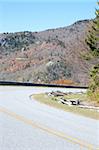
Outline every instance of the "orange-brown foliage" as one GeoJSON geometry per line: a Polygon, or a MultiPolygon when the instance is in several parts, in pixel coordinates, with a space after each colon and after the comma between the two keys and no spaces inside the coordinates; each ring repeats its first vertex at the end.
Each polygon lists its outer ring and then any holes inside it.
{"type": "Polygon", "coordinates": [[[61,84],[64,85],[62,84],[67,85],[74,85],[76,83],[74,81],[70,80],[63,79],[59,79],[59,80],[52,81],[52,84],[61,84]]]}

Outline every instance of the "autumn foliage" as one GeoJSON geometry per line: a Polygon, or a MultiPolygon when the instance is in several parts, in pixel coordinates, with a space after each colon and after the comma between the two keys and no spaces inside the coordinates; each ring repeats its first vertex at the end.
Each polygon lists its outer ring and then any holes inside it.
{"type": "Polygon", "coordinates": [[[60,79],[58,80],[52,81],[52,84],[56,84],[65,85],[75,85],[75,82],[71,80],[67,79],[69,80],[64,79],[60,79]]]}

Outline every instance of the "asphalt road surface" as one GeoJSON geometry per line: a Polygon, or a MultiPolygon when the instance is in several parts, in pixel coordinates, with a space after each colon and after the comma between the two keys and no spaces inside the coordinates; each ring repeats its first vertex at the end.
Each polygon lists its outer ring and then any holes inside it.
{"type": "MultiPolygon", "coordinates": [[[[32,94],[46,92],[58,89],[54,88],[32,87],[18,87],[0,86],[0,150],[98,150],[99,148],[99,123],[97,120],[91,119],[77,115],[50,107],[40,103],[30,98],[31,93],[32,94]]],[[[82,89],[80,89],[60,89],[63,91],[73,91],[71,92],[86,91],[82,89]]]]}

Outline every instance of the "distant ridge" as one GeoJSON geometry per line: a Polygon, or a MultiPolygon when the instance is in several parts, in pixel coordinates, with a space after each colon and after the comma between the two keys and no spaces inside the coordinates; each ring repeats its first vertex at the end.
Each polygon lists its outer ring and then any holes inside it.
{"type": "Polygon", "coordinates": [[[69,26],[60,28],[52,29],[47,30],[39,32],[28,32],[28,31],[12,33],[4,33],[0,34],[0,80],[2,81],[21,82],[29,83],[48,84],[54,84],[54,83],[63,85],[76,86],[88,86],[89,80],[89,71],[93,65],[97,63],[98,60],[94,58],[90,60],[90,57],[87,55],[89,50],[85,42],[86,35],[91,25],[91,20],[80,20],[69,26]]]}

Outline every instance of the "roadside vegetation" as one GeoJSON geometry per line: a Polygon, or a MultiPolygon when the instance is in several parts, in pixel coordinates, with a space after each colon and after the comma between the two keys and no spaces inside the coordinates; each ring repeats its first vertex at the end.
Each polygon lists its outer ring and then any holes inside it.
{"type": "MultiPolygon", "coordinates": [[[[97,17],[93,20],[91,29],[90,30],[87,36],[86,41],[87,45],[88,45],[90,50],[89,55],[95,58],[98,58],[99,60],[99,8],[98,8],[97,8],[95,12],[96,16],[97,17]]],[[[93,101],[97,101],[95,102],[99,103],[99,63],[95,64],[90,72],[90,81],[89,88],[87,93],[90,100],[93,101]]],[[[97,3],[98,6],[99,7],[99,0],[97,3]]]]}
{"type": "MultiPolygon", "coordinates": [[[[70,106],[60,103],[58,103],[57,98],[58,97],[51,97],[46,94],[34,94],[36,95],[32,95],[32,99],[33,98],[39,102],[43,103],[56,108],[61,109],[65,111],[71,112],[76,114],[88,117],[95,119],[99,119],[99,114],[96,110],[92,110],[81,108],[80,108],[77,106],[70,106]]],[[[69,95],[70,94],[64,96],[64,97],[69,99],[70,98],[78,98],[83,101],[86,100],[87,100],[87,95],[85,94],[71,94],[69,95]]]]}

